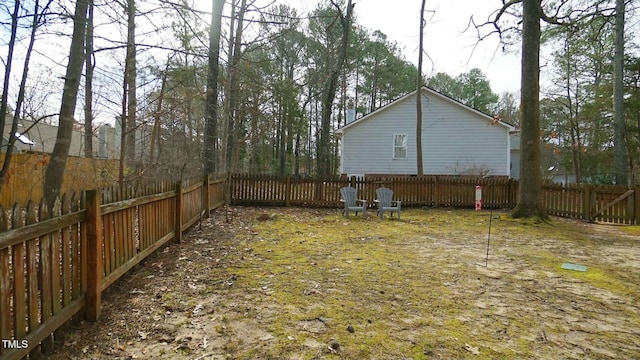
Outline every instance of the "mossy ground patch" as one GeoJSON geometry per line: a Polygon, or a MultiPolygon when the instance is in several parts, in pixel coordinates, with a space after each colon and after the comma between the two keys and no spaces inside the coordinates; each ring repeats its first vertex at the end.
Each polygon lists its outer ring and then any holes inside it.
{"type": "Polygon", "coordinates": [[[436,209],[404,209],[401,220],[356,217],[346,220],[338,209],[234,208],[230,224],[221,211],[188,235],[182,244],[172,244],[124,279],[107,294],[101,323],[81,325],[52,359],[76,353],[75,358],[111,358],[135,353],[139,358],[266,359],[418,359],[633,358],[640,354],[640,288],[640,250],[637,237],[627,232],[603,230],[597,225],[557,219],[549,223],[534,223],[511,219],[503,212],[493,212],[488,265],[484,267],[490,212],[484,211],[436,209]],[[560,265],[567,261],[589,266],[586,273],[563,270],[560,265]]]}

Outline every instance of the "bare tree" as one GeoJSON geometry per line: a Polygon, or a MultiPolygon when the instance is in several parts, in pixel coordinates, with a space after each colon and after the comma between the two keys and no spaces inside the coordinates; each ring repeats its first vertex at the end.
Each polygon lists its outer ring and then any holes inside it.
{"type": "MultiPolygon", "coordinates": [[[[17,138],[16,135],[20,115],[24,101],[30,61],[36,38],[37,29],[41,23],[42,18],[53,1],[49,0],[46,6],[40,11],[39,0],[36,0],[34,4],[34,10],[29,43],[24,61],[23,70],[16,104],[13,115],[11,131],[10,132],[4,160],[0,174],[0,189],[5,181],[10,165],[15,142],[17,138]]],[[[2,115],[3,123],[6,116],[6,112],[2,115]]],[[[19,7],[19,1],[16,1],[16,6],[19,7]]],[[[4,132],[4,123],[2,126],[4,132]]]]}
{"type": "Polygon", "coordinates": [[[84,42],[86,26],[86,16],[88,5],[93,0],[77,0],[75,7],[73,31],[69,53],[69,58],[67,66],[60,110],[59,115],[59,126],[55,144],[47,167],[45,172],[44,187],[44,194],[47,205],[51,207],[56,197],[60,195],[65,168],[70,146],[79,85],[83,66],[84,56],[84,42]]]}
{"type": "Polygon", "coordinates": [[[614,72],[613,76],[614,86],[614,93],[613,97],[614,107],[613,111],[614,125],[615,172],[616,184],[624,185],[628,185],[628,159],[625,141],[624,97],[624,39],[625,17],[625,0],[616,0],[615,19],[615,35],[614,72]]]}
{"type": "Polygon", "coordinates": [[[239,5],[237,5],[237,10],[232,8],[232,18],[231,22],[229,50],[228,79],[227,114],[227,133],[226,154],[225,159],[227,172],[234,172],[234,155],[237,138],[236,129],[236,123],[239,119],[238,115],[239,111],[238,106],[240,94],[240,86],[238,82],[238,66],[242,56],[242,49],[241,49],[244,24],[244,20],[247,4],[247,0],[241,0],[239,5]],[[235,35],[233,25],[237,18],[237,23],[235,26],[235,35]]]}
{"type": "Polygon", "coordinates": [[[94,60],[93,37],[93,30],[94,8],[93,3],[88,5],[88,9],[85,44],[85,83],[84,126],[85,141],[84,146],[85,157],[89,158],[93,157],[93,104],[93,90],[94,60]]]}
{"type": "MultiPolygon", "coordinates": [[[[541,0],[505,0],[502,7],[495,13],[490,21],[475,27],[479,29],[486,25],[494,28],[490,33],[498,33],[503,41],[505,31],[517,29],[515,25],[503,30],[499,24],[503,16],[510,13],[516,4],[522,4],[522,64],[521,87],[521,148],[520,181],[517,206],[512,212],[512,217],[522,217],[548,219],[542,205],[542,188],[540,122],[540,89],[539,80],[540,66],[539,61],[541,36],[540,24],[541,20],[549,24],[564,26],[578,24],[582,21],[611,11],[599,1],[591,3],[586,3],[584,8],[579,9],[571,7],[571,1],[563,1],[549,5],[552,9],[546,13],[543,9],[541,0]]],[[[489,35],[479,36],[480,41],[489,35]]]]}
{"type": "Polygon", "coordinates": [[[546,219],[547,215],[542,206],[542,186],[540,136],[540,93],[539,72],[541,31],[540,24],[542,14],[541,0],[523,0],[522,44],[521,65],[521,163],[520,170],[521,176],[518,194],[518,202],[511,214],[514,218],[523,217],[528,217],[546,219]]]}
{"type": "Polygon", "coordinates": [[[424,175],[423,163],[422,140],[422,98],[421,94],[422,84],[422,73],[423,51],[423,43],[424,35],[423,33],[425,24],[424,21],[424,15],[426,0],[422,0],[420,15],[419,49],[418,64],[418,72],[416,82],[416,111],[417,115],[416,122],[416,144],[417,166],[417,175],[420,176],[424,175]]]}
{"type": "Polygon", "coordinates": [[[205,133],[203,154],[205,174],[210,174],[218,171],[218,155],[219,150],[218,139],[218,124],[217,120],[218,98],[219,58],[222,10],[226,0],[213,0],[210,30],[209,35],[208,68],[206,102],[206,114],[205,133]]]}
{"type": "MultiPolygon", "coordinates": [[[[8,53],[5,65],[5,71],[3,85],[3,89],[0,102],[0,129],[4,132],[6,114],[8,107],[8,98],[10,78],[11,69],[12,69],[13,56],[17,34],[19,12],[21,4],[20,0],[15,0],[14,5],[14,10],[11,16],[11,31],[8,46],[8,53]]],[[[0,148],[2,145],[2,137],[0,137],[0,148]]]]}
{"type": "Polygon", "coordinates": [[[349,36],[354,5],[351,0],[347,2],[346,13],[343,13],[339,5],[333,0],[331,0],[332,5],[336,8],[342,28],[342,35],[338,58],[331,69],[324,87],[323,92],[321,119],[317,150],[318,175],[322,178],[331,174],[330,148],[330,141],[331,119],[333,103],[335,99],[339,77],[347,56],[348,40],[349,36]]]}
{"type": "Polygon", "coordinates": [[[169,64],[171,59],[171,55],[167,60],[166,66],[161,75],[161,84],[157,99],[156,100],[156,108],[153,112],[153,119],[154,121],[150,138],[149,161],[150,165],[156,165],[159,158],[160,138],[160,128],[162,109],[164,99],[166,91],[167,77],[169,70],[169,64]],[[156,155],[156,146],[158,150],[156,155]]]}

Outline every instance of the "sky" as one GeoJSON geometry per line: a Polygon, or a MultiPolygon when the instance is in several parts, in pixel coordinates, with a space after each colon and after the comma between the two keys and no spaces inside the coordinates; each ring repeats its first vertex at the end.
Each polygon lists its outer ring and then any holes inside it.
{"type": "MultiPolygon", "coordinates": [[[[492,36],[478,44],[477,33],[473,27],[465,32],[472,15],[478,24],[487,20],[490,14],[501,7],[502,0],[427,0],[425,11],[426,26],[424,32],[424,44],[425,52],[431,60],[424,58],[423,73],[427,75],[444,72],[454,76],[474,68],[480,68],[488,78],[495,93],[499,94],[506,91],[518,93],[520,88],[520,50],[517,46],[509,48],[507,54],[502,51],[497,35],[492,36]]],[[[397,42],[408,61],[417,64],[418,56],[420,10],[421,0],[352,0],[355,4],[354,10],[359,24],[371,30],[380,30],[388,36],[389,40],[397,42]]],[[[277,2],[289,4],[305,14],[316,8],[317,0],[277,0],[277,2]]]]}

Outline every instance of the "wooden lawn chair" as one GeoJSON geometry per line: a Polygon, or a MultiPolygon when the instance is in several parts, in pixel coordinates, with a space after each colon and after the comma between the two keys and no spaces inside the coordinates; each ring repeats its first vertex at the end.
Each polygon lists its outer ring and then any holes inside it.
{"type": "Polygon", "coordinates": [[[366,216],[367,200],[357,199],[357,190],[352,187],[344,187],[340,189],[340,191],[342,197],[341,201],[344,205],[344,214],[348,220],[350,212],[354,211],[357,217],[358,212],[362,212],[364,217],[366,216]]]}
{"type": "Polygon", "coordinates": [[[391,217],[394,211],[398,214],[398,219],[400,219],[401,207],[401,201],[397,200],[393,201],[393,190],[384,187],[376,189],[376,195],[377,199],[375,201],[378,205],[378,213],[381,220],[384,218],[384,212],[389,211],[391,217]]]}

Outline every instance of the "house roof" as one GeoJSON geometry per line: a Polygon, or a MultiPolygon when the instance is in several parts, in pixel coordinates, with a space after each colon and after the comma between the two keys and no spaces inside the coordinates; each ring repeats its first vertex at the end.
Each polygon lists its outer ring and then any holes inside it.
{"type": "MultiPolygon", "coordinates": [[[[485,118],[490,123],[498,124],[505,127],[510,131],[514,131],[515,127],[505,122],[462,103],[431,88],[424,86],[421,89],[423,93],[439,98],[456,106],[463,108],[468,111],[472,112],[481,117],[485,118]]],[[[416,90],[399,98],[372,112],[365,115],[364,116],[353,121],[336,130],[335,133],[339,135],[343,134],[344,130],[354,126],[364,121],[366,121],[377,114],[410,98],[416,94],[417,90],[416,90]]]]}

